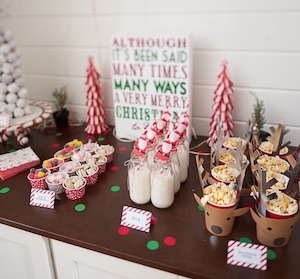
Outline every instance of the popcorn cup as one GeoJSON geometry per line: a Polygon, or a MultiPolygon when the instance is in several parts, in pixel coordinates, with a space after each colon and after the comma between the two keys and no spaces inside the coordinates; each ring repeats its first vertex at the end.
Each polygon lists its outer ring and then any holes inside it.
{"type": "Polygon", "coordinates": [[[62,158],[49,158],[51,159],[44,160],[42,166],[42,167],[47,169],[52,173],[59,171],[59,167],[64,163],[64,159],[62,158]]]}
{"type": "Polygon", "coordinates": [[[77,175],[85,178],[86,180],[86,185],[89,186],[90,186],[96,183],[98,179],[98,171],[99,169],[97,165],[95,165],[83,164],[80,169],[79,168],[76,172],[77,175]]]}
{"type": "Polygon", "coordinates": [[[259,213],[256,206],[255,212],[251,207],[250,209],[251,215],[256,224],[256,234],[257,238],[260,243],[269,247],[282,247],[287,245],[293,230],[294,225],[299,221],[300,214],[298,213],[292,217],[283,219],[271,218],[265,217],[259,213]]]}
{"type": "Polygon", "coordinates": [[[218,236],[225,236],[231,233],[234,223],[235,217],[243,215],[248,212],[249,208],[242,208],[236,209],[238,204],[236,199],[237,193],[235,190],[228,188],[230,187],[223,183],[216,183],[204,188],[204,196],[201,200],[201,203],[204,204],[205,222],[207,230],[211,233],[218,236]],[[220,202],[223,198],[224,202],[220,202]],[[220,193],[226,193],[223,195],[220,193]]]}
{"type": "Polygon", "coordinates": [[[96,155],[92,156],[88,159],[88,164],[94,164],[98,166],[98,175],[104,173],[106,169],[107,159],[107,157],[103,155],[99,155],[95,156],[96,155]]]}
{"type": "Polygon", "coordinates": [[[211,171],[211,174],[214,179],[219,182],[222,182],[228,185],[229,184],[232,182],[236,182],[236,177],[235,177],[232,172],[234,170],[226,164],[222,164],[224,165],[219,165],[214,167],[211,171]]]}
{"type": "MultiPolygon", "coordinates": [[[[272,143],[268,141],[263,141],[258,148],[259,150],[262,154],[271,155],[276,155],[273,152],[273,145],[272,143]]],[[[288,154],[289,150],[288,147],[284,147],[279,151],[279,155],[280,157],[284,157],[288,154]]]]}
{"type": "Polygon", "coordinates": [[[48,175],[46,178],[46,182],[48,186],[48,189],[55,192],[55,193],[60,194],[64,192],[63,183],[64,180],[68,177],[69,177],[67,173],[59,171],[48,175]]]}
{"type": "Polygon", "coordinates": [[[34,173],[29,173],[27,176],[28,181],[29,180],[32,187],[32,188],[41,189],[46,189],[47,187],[46,178],[50,173],[50,171],[46,169],[42,168],[35,170],[36,173],[43,172],[45,175],[42,177],[38,177],[36,176],[32,177],[32,174],[34,173]]]}
{"type": "Polygon", "coordinates": [[[70,176],[76,175],[76,169],[82,165],[78,162],[72,161],[67,161],[69,162],[65,162],[60,166],[59,171],[65,172],[70,176]]]}
{"type": "Polygon", "coordinates": [[[238,141],[241,141],[242,145],[242,148],[245,148],[247,144],[247,143],[244,139],[237,137],[230,137],[223,143],[223,147],[227,149],[236,149],[236,145],[238,141]]]}
{"type": "Polygon", "coordinates": [[[103,155],[107,157],[107,163],[109,163],[113,161],[113,155],[115,150],[113,146],[107,145],[100,145],[98,149],[96,150],[96,154],[101,155],[103,155]]]}
{"type": "Polygon", "coordinates": [[[65,191],[66,195],[67,198],[71,200],[76,200],[82,198],[85,194],[86,183],[86,179],[82,177],[77,176],[73,176],[65,179],[63,183],[63,187],[65,191]],[[80,182],[81,186],[77,187],[76,187],[75,183],[80,182]],[[70,188],[70,184],[73,183],[74,188],[70,188]],[[71,182],[72,181],[74,182],[71,182]]]}

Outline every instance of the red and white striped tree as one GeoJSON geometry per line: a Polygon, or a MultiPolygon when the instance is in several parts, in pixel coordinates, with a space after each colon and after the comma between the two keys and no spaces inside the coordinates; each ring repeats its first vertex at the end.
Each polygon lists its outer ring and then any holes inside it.
{"type": "Polygon", "coordinates": [[[86,79],[86,104],[88,108],[87,113],[86,121],[87,125],[84,131],[89,134],[102,134],[106,132],[109,128],[106,123],[107,119],[104,108],[102,97],[102,90],[100,84],[100,75],[96,69],[93,63],[93,58],[89,56],[89,62],[88,67],[86,71],[87,74],[86,79]]]}
{"type": "Polygon", "coordinates": [[[228,136],[233,136],[233,123],[232,119],[233,101],[233,91],[232,86],[233,88],[233,82],[229,78],[227,71],[227,62],[223,60],[222,66],[222,70],[218,76],[217,83],[217,87],[214,92],[212,111],[213,111],[210,122],[210,127],[209,136],[207,140],[208,145],[211,146],[217,141],[218,130],[222,128],[225,137],[228,136]]]}

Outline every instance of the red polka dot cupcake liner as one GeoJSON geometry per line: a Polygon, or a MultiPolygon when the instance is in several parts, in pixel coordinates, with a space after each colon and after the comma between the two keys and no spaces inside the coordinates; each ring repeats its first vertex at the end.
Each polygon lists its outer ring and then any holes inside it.
{"type": "Polygon", "coordinates": [[[32,187],[32,188],[41,189],[43,190],[47,188],[46,178],[42,178],[40,179],[29,179],[30,183],[32,187]]]}
{"type": "Polygon", "coordinates": [[[97,182],[98,178],[98,172],[95,173],[95,174],[85,177],[85,178],[87,182],[87,186],[89,186],[93,185],[97,182]]]}
{"type": "Polygon", "coordinates": [[[106,170],[106,163],[103,164],[99,165],[98,166],[99,169],[98,170],[98,175],[104,173],[106,170]]]}
{"type": "Polygon", "coordinates": [[[107,159],[107,163],[109,163],[113,161],[113,153],[105,155],[107,159]]]}
{"type": "Polygon", "coordinates": [[[85,194],[85,187],[86,189],[85,184],[84,186],[78,189],[72,189],[64,188],[65,190],[66,195],[68,199],[73,200],[79,199],[83,197],[85,194]]]}

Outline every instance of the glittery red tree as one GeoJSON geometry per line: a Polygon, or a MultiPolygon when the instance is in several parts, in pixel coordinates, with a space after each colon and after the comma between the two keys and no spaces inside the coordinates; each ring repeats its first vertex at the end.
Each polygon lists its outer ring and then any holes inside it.
{"type": "Polygon", "coordinates": [[[223,136],[233,136],[233,128],[232,115],[231,113],[233,109],[233,96],[232,98],[233,91],[232,86],[233,88],[233,82],[229,78],[227,71],[227,63],[225,60],[222,64],[222,71],[218,76],[217,83],[217,87],[214,92],[212,111],[213,111],[210,122],[210,127],[209,136],[207,140],[208,145],[211,146],[215,143],[217,139],[218,129],[222,129],[224,134],[223,136]]]}
{"type": "Polygon", "coordinates": [[[87,74],[86,79],[86,104],[88,108],[86,120],[87,126],[85,129],[86,133],[91,134],[101,134],[106,132],[109,128],[106,123],[107,119],[104,109],[104,106],[102,98],[102,90],[100,84],[100,75],[94,66],[92,57],[89,58],[89,63],[88,67],[86,71],[87,74]]]}

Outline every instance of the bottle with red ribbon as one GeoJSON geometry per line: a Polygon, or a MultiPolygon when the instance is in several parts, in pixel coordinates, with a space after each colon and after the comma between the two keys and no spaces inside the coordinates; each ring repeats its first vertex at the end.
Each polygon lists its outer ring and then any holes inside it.
{"type": "Polygon", "coordinates": [[[172,144],[169,140],[165,140],[157,146],[157,151],[155,155],[156,163],[152,170],[151,177],[151,201],[154,206],[158,208],[165,208],[169,207],[173,204],[174,200],[174,173],[171,164],[170,155],[172,148],[172,144]]]}
{"type": "Polygon", "coordinates": [[[134,147],[131,156],[130,160],[128,162],[128,173],[127,184],[129,192],[129,196],[132,201],[137,204],[145,204],[149,202],[151,198],[151,171],[148,163],[147,154],[147,149],[149,145],[145,136],[141,136],[134,144],[134,147]]]}

